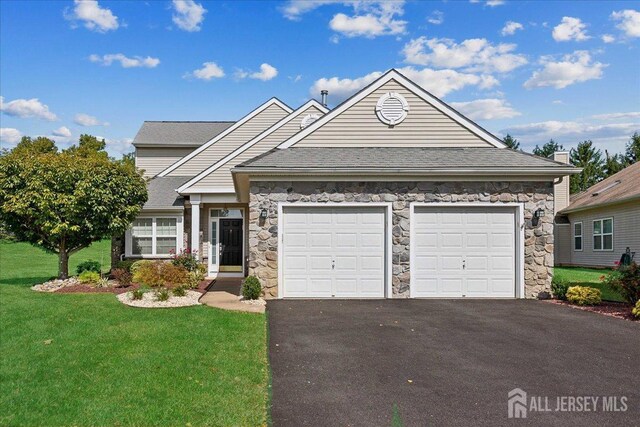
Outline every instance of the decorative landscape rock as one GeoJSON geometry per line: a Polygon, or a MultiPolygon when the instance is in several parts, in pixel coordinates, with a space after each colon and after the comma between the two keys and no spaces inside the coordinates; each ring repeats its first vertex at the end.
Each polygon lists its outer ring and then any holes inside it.
{"type": "Polygon", "coordinates": [[[44,283],[35,285],[30,288],[35,291],[44,292],[55,292],[65,287],[69,287],[81,285],[81,283],[76,277],[72,277],[63,280],[61,279],[56,279],[48,281],[44,283]]]}
{"type": "Polygon", "coordinates": [[[200,305],[199,299],[203,295],[199,292],[188,290],[183,298],[172,295],[170,297],[167,301],[157,301],[156,298],[155,292],[151,291],[144,293],[142,299],[138,300],[133,300],[131,291],[129,292],[117,295],[119,301],[126,305],[142,308],[161,308],[184,307],[198,305],[200,305]]]}
{"type": "Polygon", "coordinates": [[[549,294],[553,269],[553,187],[551,182],[330,182],[290,182],[252,182],[250,190],[249,213],[250,218],[249,231],[250,244],[249,273],[260,278],[266,298],[277,297],[277,244],[278,202],[285,201],[303,204],[307,202],[393,202],[392,217],[392,296],[398,298],[409,298],[410,274],[410,235],[409,206],[411,202],[480,202],[501,203],[518,202],[524,204],[525,229],[524,238],[525,264],[524,269],[526,298],[536,298],[549,294]],[[532,228],[531,219],[538,208],[544,209],[546,213],[537,226],[532,228]],[[267,209],[268,217],[264,220],[259,219],[261,209],[267,209]]]}

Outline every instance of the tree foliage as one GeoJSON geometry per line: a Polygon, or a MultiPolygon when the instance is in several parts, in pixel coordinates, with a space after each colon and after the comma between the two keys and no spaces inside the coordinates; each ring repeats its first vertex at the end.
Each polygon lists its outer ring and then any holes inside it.
{"type": "Polygon", "coordinates": [[[606,149],[605,151],[605,159],[603,168],[604,176],[605,178],[615,174],[625,168],[628,164],[626,158],[621,154],[617,153],[611,156],[606,149]]]}
{"type": "Polygon", "coordinates": [[[564,147],[556,142],[552,138],[540,148],[537,144],[533,150],[533,154],[542,157],[548,158],[552,156],[555,152],[564,150],[564,147]]]}
{"type": "Polygon", "coordinates": [[[3,152],[0,156],[0,219],[17,238],[59,255],[59,277],[68,278],[68,259],[70,255],[96,241],[124,232],[139,213],[147,198],[146,183],[141,175],[130,162],[111,159],[104,150],[104,141],[88,135],[82,135],[78,145],[59,152],[53,142],[45,138],[24,138],[13,150],[3,152]]]}
{"type": "Polygon", "coordinates": [[[571,176],[570,181],[570,189],[571,193],[581,192],[600,181],[604,176],[604,163],[601,151],[595,148],[592,141],[588,140],[580,142],[576,148],[570,150],[570,161],[572,165],[583,169],[581,173],[571,176]]]}
{"type": "Polygon", "coordinates": [[[503,139],[503,143],[509,148],[513,149],[514,150],[519,150],[520,148],[520,144],[518,140],[514,138],[509,134],[507,134],[503,139]]]}
{"type": "Polygon", "coordinates": [[[634,164],[640,160],[640,134],[636,131],[631,137],[629,141],[626,146],[625,158],[628,164],[634,164]]]}

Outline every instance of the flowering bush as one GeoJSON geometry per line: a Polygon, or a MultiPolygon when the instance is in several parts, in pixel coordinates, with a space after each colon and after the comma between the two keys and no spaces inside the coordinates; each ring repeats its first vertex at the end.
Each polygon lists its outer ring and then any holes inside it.
{"type": "Polygon", "coordinates": [[[617,265],[610,275],[601,277],[604,283],[613,290],[621,295],[626,302],[633,304],[640,300],[640,268],[636,262],[632,262],[628,265],[616,263],[617,265]]]}
{"type": "Polygon", "coordinates": [[[197,250],[190,251],[189,249],[185,249],[178,253],[174,253],[172,257],[172,261],[173,265],[180,266],[184,267],[187,271],[192,272],[196,271],[200,264],[197,258],[197,250]]]}

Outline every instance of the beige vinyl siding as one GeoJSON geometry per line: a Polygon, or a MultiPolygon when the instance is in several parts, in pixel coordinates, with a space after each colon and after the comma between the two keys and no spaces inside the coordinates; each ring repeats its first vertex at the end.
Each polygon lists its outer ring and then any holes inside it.
{"type": "Polygon", "coordinates": [[[135,153],[135,158],[136,166],[140,169],[144,169],[144,177],[152,177],[176,162],[193,151],[196,148],[173,147],[160,148],[144,147],[137,147],[135,153]]]}
{"type": "Polygon", "coordinates": [[[636,260],[640,255],[640,202],[636,200],[631,202],[573,213],[568,215],[571,224],[570,255],[570,264],[576,265],[606,267],[613,267],[615,261],[619,261],[620,257],[627,247],[636,252],[636,260]],[[593,251],[593,220],[613,218],[613,251],[593,251]],[[573,226],[574,222],[583,222],[583,251],[573,251],[573,226]]]}
{"type": "Polygon", "coordinates": [[[240,146],[271,126],[284,117],[289,113],[275,103],[268,107],[230,133],[190,159],[186,162],[170,172],[167,176],[195,176],[221,159],[240,146]]]}
{"type": "MultiPolygon", "coordinates": [[[[569,176],[564,176],[561,182],[554,184],[554,215],[561,210],[567,207],[570,203],[569,196],[569,186],[570,180],[569,176]]],[[[569,152],[560,152],[554,154],[553,159],[562,163],[569,164],[569,152]]]]}
{"type": "Polygon", "coordinates": [[[435,147],[493,147],[493,146],[450,118],[394,80],[393,79],[294,145],[300,147],[418,147],[422,146],[435,147]],[[405,120],[393,128],[380,122],[375,112],[376,104],[381,95],[390,92],[398,92],[407,100],[410,109],[405,120]]]}
{"type": "Polygon", "coordinates": [[[572,234],[572,225],[568,224],[554,224],[554,261],[556,265],[563,265],[570,264],[572,245],[573,245],[572,234]]]}
{"type": "Polygon", "coordinates": [[[300,125],[303,118],[308,114],[323,114],[317,107],[311,106],[278,129],[243,152],[198,182],[189,189],[191,191],[200,189],[223,188],[234,188],[232,177],[230,170],[237,165],[251,159],[276,147],[281,143],[301,130],[300,125]]]}

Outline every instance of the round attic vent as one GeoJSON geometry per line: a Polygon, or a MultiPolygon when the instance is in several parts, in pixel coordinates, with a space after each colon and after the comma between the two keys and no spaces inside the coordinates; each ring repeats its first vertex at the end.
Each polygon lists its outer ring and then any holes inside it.
{"type": "Polygon", "coordinates": [[[388,125],[393,126],[402,122],[407,116],[409,109],[409,104],[403,96],[394,92],[390,92],[381,96],[376,105],[376,113],[380,121],[388,125]]]}
{"type": "Polygon", "coordinates": [[[308,126],[320,118],[321,117],[317,114],[306,114],[302,119],[300,124],[300,128],[302,129],[308,126]]]}

